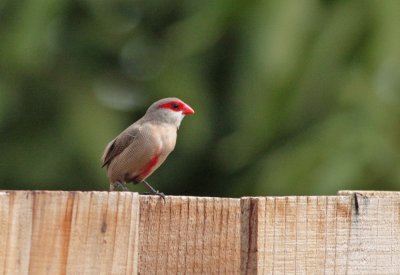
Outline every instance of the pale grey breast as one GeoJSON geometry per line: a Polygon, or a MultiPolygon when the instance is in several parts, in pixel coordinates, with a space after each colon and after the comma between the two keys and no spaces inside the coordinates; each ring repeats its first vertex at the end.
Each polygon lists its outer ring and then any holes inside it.
{"type": "Polygon", "coordinates": [[[151,160],[155,155],[159,156],[156,164],[151,169],[144,178],[140,178],[143,180],[152,174],[165,160],[171,151],[174,149],[176,141],[176,128],[165,125],[154,125],[151,123],[143,123],[136,132],[135,138],[129,146],[119,155],[113,159],[108,169],[108,176],[111,182],[122,181],[122,182],[137,177],[151,160]]]}

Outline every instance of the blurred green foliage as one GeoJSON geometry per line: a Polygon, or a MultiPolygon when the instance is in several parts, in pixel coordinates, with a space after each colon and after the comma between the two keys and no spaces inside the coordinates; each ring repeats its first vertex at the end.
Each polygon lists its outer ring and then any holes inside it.
{"type": "MultiPolygon", "coordinates": [[[[149,179],[152,185],[168,194],[223,196],[315,194],[333,194],[340,189],[387,189],[396,190],[400,188],[400,2],[395,0],[315,1],[311,0],[229,1],[120,0],[106,1],[83,0],[71,1],[31,0],[17,1],[0,1],[0,146],[1,150],[0,189],[15,189],[108,190],[108,183],[99,159],[107,142],[140,117],[153,101],[169,96],[178,96],[196,109],[196,115],[188,117],[182,122],[176,149],[165,164],[149,179]]],[[[144,190],[138,186],[131,190],[144,190]]]]}

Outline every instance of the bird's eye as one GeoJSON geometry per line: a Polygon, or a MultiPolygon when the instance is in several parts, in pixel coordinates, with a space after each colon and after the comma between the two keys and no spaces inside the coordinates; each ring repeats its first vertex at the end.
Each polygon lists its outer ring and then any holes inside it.
{"type": "Polygon", "coordinates": [[[175,103],[173,103],[172,106],[174,109],[178,109],[179,107],[179,105],[175,103]]]}

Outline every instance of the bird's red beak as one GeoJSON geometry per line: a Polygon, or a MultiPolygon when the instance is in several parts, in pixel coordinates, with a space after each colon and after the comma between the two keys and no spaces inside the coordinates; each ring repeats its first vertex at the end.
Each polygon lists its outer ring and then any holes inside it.
{"type": "Polygon", "coordinates": [[[195,112],[189,105],[185,104],[182,109],[182,113],[186,115],[194,114],[195,112]]]}

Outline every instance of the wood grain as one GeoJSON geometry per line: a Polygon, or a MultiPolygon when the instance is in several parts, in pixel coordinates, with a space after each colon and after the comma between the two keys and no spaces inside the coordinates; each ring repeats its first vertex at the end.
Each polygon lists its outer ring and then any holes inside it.
{"type": "Polygon", "coordinates": [[[240,199],[188,197],[167,197],[165,203],[159,197],[149,196],[140,196],[140,223],[139,274],[239,274],[240,268],[240,199]]]}
{"type": "Polygon", "coordinates": [[[189,197],[167,197],[165,202],[158,196],[140,196],[136,193],[124,192],[71,192],[49,191],[0,191],[0,270],[0,274],[199,274],[374,274],[390,275],[400,274],[400,192],[362,191],[340,191],[338,196],[245,197],[241,199],[189,197]]]}
{"type": "Polygon", "coordinates": [[[347,194],[354,202],[356,193],[359,207],[357,216],[353,209],[351,225],[351,230],[349,238],[347,274],[388,274],[400,274],[400,192],[376,191],[341,191],[340,194],[347,194]]]}
{"type": "Polygon", "coordinates": [[[248,243],[252,244],[250,250],[241,249],[242,269],[241,274],[342,274],[339,270],[345,271],[346,263],[345,259],[346,255],[342,253],[347,246],[350,227],[351,200],[348,196],[340,197],[271,197],[243,198],[241,205],[247,209],[252,210],[250,215],[241,217],[245,220],[251,219],[251,226],[256,226],[249,235],[248,243]]]}
{"type": "Polygon", "coordinates": [[[392,191],[386,191],[368,190],[369,191],[361,190],[341,190],[336,193],[340,196],[352,195],[356,194],[369,197],[400,197],[400,192],[392,191]]]}
{"type": "Polygon", "coordinates": [[[355,198],[353,192],[345,191],[342,196],[276,197],[243,198],[241,202],[242,210],[242,234],[247,234],[248,239],[243,239],[241,253],[242,264],[241,269],[241,274],[381,274],[399,274],[400,262],[400,195],[387,192],[367,192],[357,191],[359,210],[355,210],[355,198]]]}
{"type": "Polygon", "coordinates": [[[0,248],[0,274],[137,274],[138,224],[139,212],[138,197],[137,193],[119,192],[70,192],[48,191],[2,191],[0,195],[0,248]]]}

